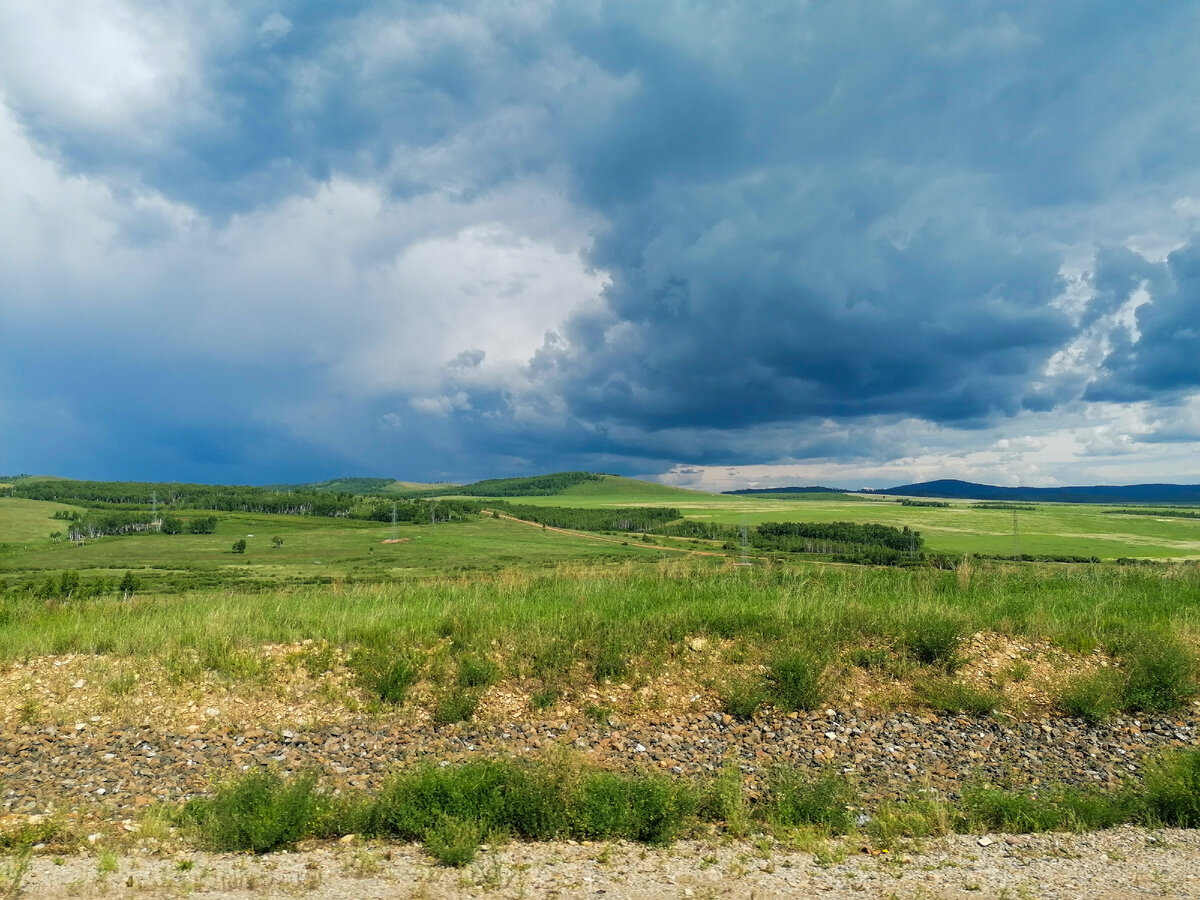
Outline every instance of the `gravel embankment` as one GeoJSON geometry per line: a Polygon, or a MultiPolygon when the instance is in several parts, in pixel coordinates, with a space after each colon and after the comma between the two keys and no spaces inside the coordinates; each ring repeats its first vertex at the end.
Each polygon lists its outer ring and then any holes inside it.
{"type": "Polygon", "coordinates": [[[1196,716],[1117,719],[1099,727],[1061,718],[1014,722],[921,713],[856,715],[830,710],[739,724],[718,713],[639,723],[627,729],[616,716],[607,725],[574,721],[443,727],[357,724],[281,732],[214,725],[183,733],[149,727],[105,727],[82,722],[70,727],[22,725],[0,738],[0,782],[4,784],[3,812],[29,815],[67,808],[112,821],[124,819],[154,801],[174,802],[210,790],[215,776],[267,766],[281,772],[318,770],[330,784],[374,790],[393,769],[422,760],[464,760],[486,754],[538,754],[567,745],[597,764],[626,768],[642,765],[683,776],[713,771],[729,759],[737,760],[753,789],[758,776],[780,762],[812,769],[830,766],[854,776],[868,799],[902,795],[915,784],[927,784],[953,796],[967,780],[1002,779],[1019,783],[1055,782],[1113,784],[1140,771],[1148,757],[1162,750],[1200,744],[1200,721],[1196,716]]]}

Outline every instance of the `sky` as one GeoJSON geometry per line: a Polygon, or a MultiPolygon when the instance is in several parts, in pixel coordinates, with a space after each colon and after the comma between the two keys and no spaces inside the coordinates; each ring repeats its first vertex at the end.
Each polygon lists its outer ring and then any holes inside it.
{"type": "Polygon", "coordinates": [[[0,0],[0,471],[108,479],[283,483],[361,474],[450,482],[584,468],[709,489],[806,484],[877,487],[947,477],[1012,486],[1200,480],[1200,5],[1190,2],[878,0],[361,2],[0,0]]]}

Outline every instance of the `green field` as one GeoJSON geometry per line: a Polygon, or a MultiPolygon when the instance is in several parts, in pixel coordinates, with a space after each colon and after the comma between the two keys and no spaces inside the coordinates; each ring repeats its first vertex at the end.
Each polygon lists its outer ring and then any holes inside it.
{"type": "Polygon", "coordinates": [[[1200,559],[1200,519],[1189,519],[1111,514],[1116,507],[1085,504],[1039,504],[1032,510],[1017,510],[1015,528],[1012,511],[993,509],[971,509],[972,501],[952,501],[949,508],[904,506],[892,499],[835,494],[771,495],[721,495],[681,489],[609,476],[603,481],[577,485],[556,496],[506,497],[510,502],[534,505],[591,507],[644,506],[678,507],[685,518],[751,526],[768,521],[843,521],[908,526],[921,532],[930,551],[953,554],[1066,554],[1114,559],[1121,557],[1157,559],[1200,559]]]}
{"type": "MultiPolygon", "coordinates": [[[[399,525],[394,533],[403,542],[384,543],[393,533],[391,524],[350,519],[221,512],[215,535],[139,534],[105,537],[78,544],[49,538],[52,532],[64,532],[66,523],[51,516],[61,510],[85,511],[80,506],[0,497],[0,576],[14,585],[70,568],[87,578],[118,577],[126,570],[141,571],[148,586],[179,590],[225,584],[249,587],[346,579],[369,581],[515,568],[540,568],[568,563],[650,562],[695,551],[720,552],[720,543],[656,538],[649,544],[627,535],[569,534],[484,515],[437,525],[399,525]],[[248,543],[244,554],[230,552],[237,539],[248,543]]],[[[968,501],[955,501],[947,508],[904,506],[891,499],[834,494],[756,496],[711,494],[606,475],[603,479],[575,485],[556,495],[496,499],[497,509],[504,503],[591,509],[668,506],[679,510],[684,519],[734,526],[776,521],[877,523],[920,531],[928,552],[955,555],[1065,554],[1109,560],[1121,557],[1179,561],[1200,558],[1200,519],[1112,514],[1110,506],[1046,504],[1014,512],[1001,509],[973,509],[968,501]]],[[[176,510],[184,519],[204,511],[176,510]]]]}

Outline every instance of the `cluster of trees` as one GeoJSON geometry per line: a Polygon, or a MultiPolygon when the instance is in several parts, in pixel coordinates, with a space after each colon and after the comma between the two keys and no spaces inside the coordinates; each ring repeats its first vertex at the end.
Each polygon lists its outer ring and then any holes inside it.
{"type": "Polygon", "coordinates": [[[28,499],[67,503],[95,508],[149,508],[154,504],[167,509],[193,509],[274,514],[347,517],[355,504],[355,495],[314,490],[282,491],[258,487],[160,483],[78,481],[69,480],[31,480],[14,485],[13,495],[28,499]]]}
{"type": "MultiPolygon", "coordinates": [[[[831,544],[877,546],[910,553],[921,550],[923,546],[923,539],[920,533],[905,526],[901,529],[879,524],[844,522],[767,522],[761,524],[750,533],[750,541],[756,547],[767,549],[791,549],[805,541],[824,542],[831,544]]],[[[840,551],[802,550],[799,552],[836,552],[840,551]]]]}
{"type": "Polygon", "coordinates": [[[909,498],[901,498],[898,502],[902,505],[908,507],[950,508],[951,504],[947,501],[925,500],[920,500],[909,498]]]}
{"type": "Polygon", "coordinates": [[[527,477],[484,480],[456,489],[456,493],[468,496],[502,497],[517,496],[546,496],[559,494],[569,488],[583,483],[602,480],[604,476],[599,474],[587,472],[563,472],[551,474],[527,477]]]}
{"type": "Polygon", "coordinates": [[[969,505],[969,509],[1004,510],[1032,511],[1038,508],[1034,505],[1026,505],[1001,502],[980,502],[969,505]]]}
{"type": "Polygon", "coordinates": [[[1196,519],[1200,519],[1200,511],[1170,507],[1143,507],[1141,508],[1128,508],[1105,510],[1106,514],[1138,515],[1196,519]]]}
{"type": "Polygon", "coordinates": [[[158,530],[158,517],[149,512],[110,510],[93,512],[86,515],[79,515],[71,520],[66,528],[71,541],[97,538],[103,536],[139,533],[158,530]]]}
{"type": "Polygon", "coordinates": [[[180,534],[184,533],[199,534],[212,534],[216,532],[217,520],[216,516],[208,516],[194,517],[186,520],[174,515],[164,515],[161,519],[160,532],[167,534],[180,534]]]}
{"type": "Polygon", "coordinates": [[[680,510],[672,508],[641,507],[623,508],[588,508],[548,507],[505,503],[492,504],[499,510],[514,517],[552,527],[572,530],[598,532],[616,531],[621,532],[648,532],[681,517],[680,510]]]}
{"type": "Polygon", "coordinates": [[[388,501],[373,499],[368,502],[359,502],[351,512],[351,518],[391,522],[394,508],[397,523],[408,524],[430,524],[460,520],[479,513],[485,504],[481,501],[456,499],[415,499],[388,501]]]}
{"type": "Polygon", "coordinates": [[[119,580],[109,579],[104,577],[84,580],[76,570],[67,570],[56,575],[47,573],[40,581],[30,581],[26,583],[24,590],[36,599],[47,600],[77,600],[110,595],[114,593],[127,599],[141,588],[140,580],[130,570],[119,580]]]}
{"type": "MultiPolygon", "coordinates": [[[[166,534],[213,534],[216,529],[218,519],[214,516],[202,516],[185,519],[172,515],[158,516],[148,511],[97,510],[84,514],[73,510],[67,517],[67,535],[72,542],[109,536],[159,531],[166,534]]],[[[61,538],[61,532],[51,532],[51,540],[61,538]]],[[[65,518],[57,514],[53,518],[65,518]]]]}
{"type": "Polygon", "coordinates": [[[1081,563],[1101,563],[1101,558],[1094,556],[1087,556],[1067,554],[1013,554],[1009,555],[995,554],[974,554],[977,558],[1004,561],[1044,562],[1081,563]]]}

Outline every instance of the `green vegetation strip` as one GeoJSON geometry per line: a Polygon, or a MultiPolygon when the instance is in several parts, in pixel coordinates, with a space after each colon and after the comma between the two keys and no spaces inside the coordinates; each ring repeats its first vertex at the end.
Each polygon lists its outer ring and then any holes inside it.
{"type": "Polygon", "coordinates": [[[787,768],[775,770],[762,793],[745,793],[738,768],[730,766],[714,777],[692,781],[655,774],[620,774],[582,766],[567,757],[538,761],[498,759],[443,766],[430,764],[394,775],[377,794],[327,792],[312,775],[286,780],[272,773],[254,773],[225,784],[212,798],[190,801],[179,816],[198,841],[211,850],[267,852],[291,846],[304,838],[334,838],[349,834],[420,842],[443,865],[464,866],[474,858],[481,843],[513,837],[540,841],[562,839],[594,840],[627,839],[660,846],[708,826],[739,837],[764,830],[782,834],[799,826],[829,837],[858,830],[878,847],[890,847],[903,840],[953,832],[996,832],[1084,831],[1126,825],[1200,827],[1200,749],[1167,754],[1151,766],[1144,778],[1116,789],[1058,786],[1023,791],[981,784],[968,789],[952,804],[925,791],[867,808],[851,780],[834,773],[810,774],[787,768]]]}

